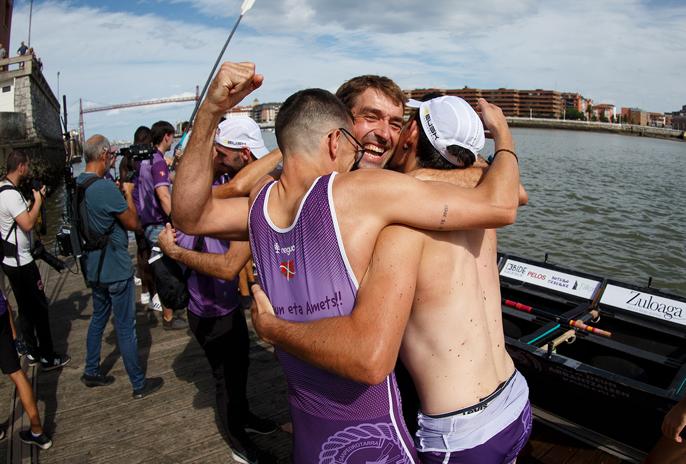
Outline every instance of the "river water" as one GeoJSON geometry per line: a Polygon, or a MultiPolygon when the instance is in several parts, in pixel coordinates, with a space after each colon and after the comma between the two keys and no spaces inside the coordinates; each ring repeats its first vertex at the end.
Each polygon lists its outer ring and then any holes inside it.
{"type": "MultiPolygon", "coordinates": [[[[499,231],[499,250],[541,261],[548,252],[550,262],[569,268],[638,285],[646,285],[649,277],[653,278],[653,287],[686,296],[686,167],[686,143],[665,140],[585,132],[531,129],[513,129],[517,150],[519,155],[522,181],[529,194],[529,205],[520,209],[516,223],[499,231]]],[[[51,195],[48,205],[48,236],[45,241],[51,243],[60,220],[63,194],[61,190],[51,195]]],[[[270,149],[277,146],[272,132],[264,132],[265,142],[270,149]]],[[[493,149],[490,140],[483,153],[490,154],[493,149]]],[[[84,168],[80,165],[74,165],[76,174],[84,168]]]]}

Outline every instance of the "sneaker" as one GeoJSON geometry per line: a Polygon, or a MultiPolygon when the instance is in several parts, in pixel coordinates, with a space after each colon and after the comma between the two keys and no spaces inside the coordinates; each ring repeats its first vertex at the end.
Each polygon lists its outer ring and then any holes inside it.
{"type": "Polygon", "coordinates": [[[97,375],[91,375],[83,374],[80,379],[85,386],[89,388],[105,386],[111,385],[116,379],[112,376],[106,376],[101,373],[97,375]]]}
{"type": "Polygon", "coordinates": [[[28,347],[25,342],[20,338],[16,338],[14,342],[17,353],[19,357],[25,356],[25,355],[29,354],[30,351],[28,347]]]}
{"type": "Polygon", "coordinates": [[[133,399],[141,399],[146,397],[152,394],[157,391],[162,387],[164,382],[162,378],[158,377],[153,377],[145,379],[145,383],[143,387],[137,390],[133,390],[132,395],[133,399]]]}
{"type": "Polygon", "coordinates": [[[275,432],[278,428],[277,423],[269,419],[259,417],[251,413],[248,413],[248,418],[245,424],[244,428],[246,432],[259,434],[264,435],[269,434],[275,432]]]}
{"type": "Polygon", "coordinates": [[[276,464],[277,461],[275,457],[269,453],[261,450],[252,445],[245,447],[236,446],[231,448],[232,457],[235,462],[243,464],[276,464]]]}
{"type": "Polygon", "coordinates": [[[187,323],[184,319],[175,316],[170,320],[168,321],[163,318],[163,329],[168,330],[179,330],[187,328],[187,323]]]}
{"type": "Polygon", "coordinates": [[[29,352],[28,351],[25,355],[29,366],[36,366],[40,361],[38,356],[33,354],[29,352]]]}
{"type": "Polygon", "coordinates": [[[29,430],[21,431],[19,432],[19,436],[22,442],[30,445],[34,445],[44,450],[48,449],[52,446],[52,442],[50,438],[44,433],[42,433],[38,436],[34,436],[30,429],[29,430]]]}
{"type": "Polygon", "coordinates": [[[140,303],[143,305],[148,305],[150,302],[150,293],[148,292],[142,292],[140,296],[140,303]]]}
{"type": "Polygon", "coordinates": [[[157,293],[156,293],[149,302],[148,305],[148,309],[161,312],[163,309],[157,293]]]}
{"type": "Polygon", "coordinates": [[[45,358],[41,357],[40,360],[41,366],[44,371],[49,371],[57,369],[62,367],[68,364],[71,360],[70,356],[65,354],[66,355],[56,355],[49,360],[45,358]]]}
{"type": "Polygon", "coordinates": [[[134,282],[135,286],[142,286],[142,281],[139,277],[135,276],[134,277],[134,282]]]}

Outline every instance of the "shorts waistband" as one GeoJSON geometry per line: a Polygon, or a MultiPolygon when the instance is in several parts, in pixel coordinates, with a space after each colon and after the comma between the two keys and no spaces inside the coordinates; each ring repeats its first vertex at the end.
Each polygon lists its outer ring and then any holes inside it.
{"type": "Polygon", "coordinates": [[[478,403],[456,411],[435,415],[423,414],[427,417],[437,419],[458,415],[469,415],[481,411],[487,407],[489,403],[499,396],[512,381],[517,373],[516,369],[509,378],[500,384],[498,386],[492,393],[485,397],[480,399],[478,403]]]}

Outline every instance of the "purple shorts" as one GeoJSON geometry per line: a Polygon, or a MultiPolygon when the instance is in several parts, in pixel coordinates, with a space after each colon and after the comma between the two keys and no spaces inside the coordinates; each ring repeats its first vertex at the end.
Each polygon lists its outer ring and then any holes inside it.
{"type": "Polygon", "coordinates": [[[508,464],[513,462],[526,444],[531,433],[532,417],[530,404],[528,401],[519,417],[501,431],[484,443],[473,448],[451,452],[437,452],[433,451],[420,453],[421,462],[425,464],[508,464]]]}

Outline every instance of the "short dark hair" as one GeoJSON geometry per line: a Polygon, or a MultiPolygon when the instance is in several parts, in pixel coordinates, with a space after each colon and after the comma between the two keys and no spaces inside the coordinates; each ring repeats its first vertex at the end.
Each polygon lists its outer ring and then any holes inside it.
{"type": "Polygon", "coordinates": [[[151,144],[152,142],[151,129],[146,126],[139,126],[136,130],[134,134],[134,139],[133,144],[151,144]]]}
{"type": "Polygon", "coordinates": [[[278,146],[285,156],[289,149],[300,148],[310,148],[315,141],[313,137],[318,140],[322,132],[334,128],[343,127],[350,128],[352,121],[351,113],[338,98],[330,92],[322,89],[313,88],[300,91],[292,95],[284,102],[279,111],[275,123],[275,132],[278,146]]]}
{"type": "Polygon", "coordinates": [[[150,128],[153,147],[159,145],[163,140],[166,135],[171,134],[175,134],[175,130],[173,126],[169,122],[165,121],[158,121],[152,125],[151,130],[150,128]]]}
{"type": "Polygon", "coordinates": [[[25,153],[18,150],[13,150],[7,155],[6,162],[6,173],[8,174],[13,172],[17,170],[20,164],[24,164],[29,162],[29,156],[25,153]]]}
{"type": "Polygon", "coordinates": [[[350,111],[355,104],[358,96],[368,89],[371,88],[390,98],[395,104],[400,105],[404,110],[405,102],[405,95],[397,84],[388,77],[375,75],[361,75],[353,78],[347,81],[338,88],[336,95],[350,111]]]}
{"type": "Polygon", "coordinates": [[[418,166],[422,168],[427,168],[448,170],[453,169],[462,169],[471,166],[475,161],[475,156],[471,151],[463,147],[456,145],[451,145],[447,147],[447,151],[452,155],[456,157],[458,164],[453,164],[441,155],[431,143],[424,131],[417,116],[418,132],[419,132],[416,157],[418,166]]]}
{"type": "Polygon", "coordinates": [[[189,129],[190,125],[190,121],[184,121],[181,126],[182,133],[183,132],[185,132],[189,129]]]}

